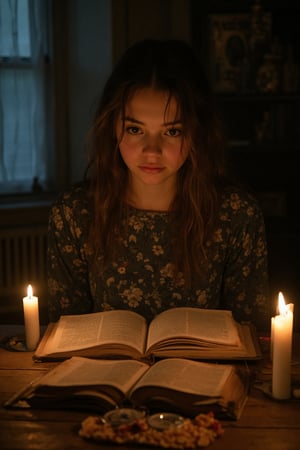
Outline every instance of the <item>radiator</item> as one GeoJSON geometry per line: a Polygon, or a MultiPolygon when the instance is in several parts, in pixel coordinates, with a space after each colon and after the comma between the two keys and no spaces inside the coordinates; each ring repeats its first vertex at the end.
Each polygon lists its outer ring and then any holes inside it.
{"type": "Polygon", "coordinates": [[[46,261],[47,239],[47,226],[42,226],[21,227],[17,227],[9,229],[0,229],[0,298],[10,298],[14,297],[19,299],[27,294],[27,288],[28,284],[32,284],[34,291],[34,296],[45,290],[46,282],[46,261]]]}

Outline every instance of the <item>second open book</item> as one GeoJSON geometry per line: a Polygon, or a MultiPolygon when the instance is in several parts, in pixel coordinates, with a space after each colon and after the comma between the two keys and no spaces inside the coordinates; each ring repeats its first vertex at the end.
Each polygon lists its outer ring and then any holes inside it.
{"type": "Polygon", "coordinates": [[[208,363],[180,358],[168,358],[158,361],[151,365],[134,359],[112,360],[84,358],[75,356],[62,362],[40,378],[27,386],[5,403],[5,407],[20,408],[42,408],[91,410],[102,413],[115,408],[126,406],[146,408],[148,412],[163,411],[175,412],[188,416],[194,416],[202,412],[213,412],[217,418],[239,419],[247,398],[249,383],[249,372],[245,366],[238,366],[227,364],[208,363]]]}
{"type": "Polygon", "coordinates": [[[182,357],[192,359],[231,360],[246,359],[259,359],[261,355],[256,334],[252,326],[248,324],[239,324],[234,320],[231,312],[226,310],[215,310],[186,307],[180,307],[167,310],[156,316],[149,325],[143,317],[135,312],[124,310],[116,310],[80,315],[71,315],[61,316],[58,322],[49,324],[33,357],[38,360],[64,359],[73,356],[80,356],[98,358],[132,358],[138,360],[148,360],[156,358],[182,357]]]}

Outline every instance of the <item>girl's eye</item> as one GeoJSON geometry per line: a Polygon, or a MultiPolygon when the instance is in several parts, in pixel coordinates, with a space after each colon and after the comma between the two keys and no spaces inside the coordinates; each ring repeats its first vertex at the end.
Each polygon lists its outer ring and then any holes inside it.
{"type": "Polygon", "coordinates": [[[128,126],[127,128],[126,126],[126,131],[131,134],[135,135],[137,134],[141,134],[141,131],[139,127],[133,126],[128,126]]]}
{"type": "Polygon", "coordinates": [[[166,134],[169,136],[173,137],[177,137],[181,135],[182,134],[182,130],[177,128],[171,128],[167,130],[166,134]]]}

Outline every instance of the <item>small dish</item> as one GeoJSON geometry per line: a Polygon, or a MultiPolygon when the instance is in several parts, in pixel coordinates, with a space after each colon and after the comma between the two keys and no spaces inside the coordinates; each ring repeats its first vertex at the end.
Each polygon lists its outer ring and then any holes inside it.
{"type": "Polygon", "coordinates": [[[184,422],[184,418],[178,414],[165,412],[160,412],[162,413],[157,413],[152,415],[148,417],[148,423],[151,427],[156,429],[159,430],[164,430],[172,426],[173,427],[177,427],[181,426],[184,422]]]}
{"type": "Polygon", "coordinates": [[[145,412],[137,409],[129,408],[119,408],[106,412],[103,417],[105,421],[113,426],[120,426],[120,425],[133,423],[135,420],[143,418],[145,416],[145,412]]]}

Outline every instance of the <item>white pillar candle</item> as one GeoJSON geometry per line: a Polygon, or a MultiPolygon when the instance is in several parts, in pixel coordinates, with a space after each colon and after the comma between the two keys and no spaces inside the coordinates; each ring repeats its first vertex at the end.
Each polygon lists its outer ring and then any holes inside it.
{"type": "Polygon", "coordinates": [[[294,305],[290,304],[286,305],[282,294],[280,291],[278,298],[278,306],[279,314],[274,317],[272,321],[273,360],[272,381],[272,396],[277,399],[288,399],[291,395],[291,362],[292,346],[293,324],[293,311],[294,305]]]}
{"type": "Polygon", "coordinates": [[[271,362],[273,358],[273,349],[274,333],[274,319],[276,318],[272,317],[271,320],[271,327],[270,344],[270,358],[271,362]]]}
{"type": "Polygon", "coordinates": [[[38,303],[38,297],[34,296],[33,295],[32,289],[31,285],[28,285],[27,292],[27,296],[23,298],[24,321],[25,325],[25,334],[26,346],[28,350],[32,351],[36,349],[40,336],[39,312],[38,303]]]}

